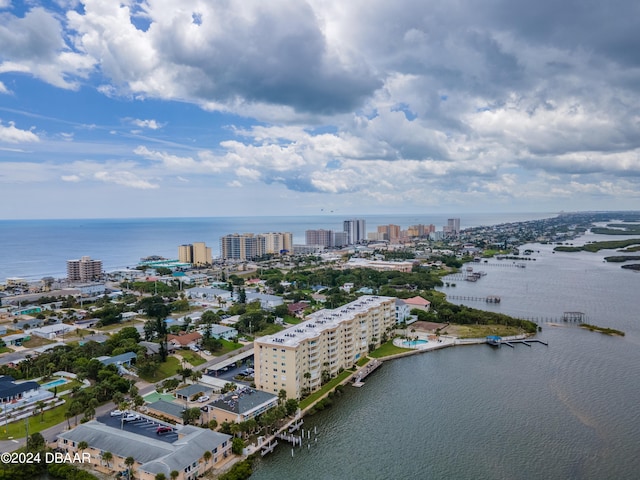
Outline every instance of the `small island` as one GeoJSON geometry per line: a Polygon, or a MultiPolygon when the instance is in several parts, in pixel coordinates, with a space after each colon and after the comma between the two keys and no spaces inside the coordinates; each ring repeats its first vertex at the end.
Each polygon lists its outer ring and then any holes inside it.
{"type": "Polygon", "coordinates": [[[610,328],[602,327],[594,325],[586,324],[582,323],[580,327],[587,329],[591,331],[596,331],[605,334],[610,335],[625,336],[625,333],[619,330],[614,329],[610,328]]]}

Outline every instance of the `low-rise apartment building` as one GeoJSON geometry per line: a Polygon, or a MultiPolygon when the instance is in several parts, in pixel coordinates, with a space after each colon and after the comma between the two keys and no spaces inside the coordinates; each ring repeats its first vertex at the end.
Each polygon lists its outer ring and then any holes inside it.
{"type": "Polygon", "coordinates": [[[111,475],[128,469],[124,459],[131,456],[135,460],[132,469],[136,479],[145,480],[154,480],[162,473],[168,480],[173,470],[178,472],[177,480],[194,480],[202,476],[212,468],[218,468],[231,453],[232,436],[193,426],[182,427],[178,432],[178,439],[171,442],[165,441],[159,436],[155,438],[119,429],[92,420],[71,430],[63,432],[58,436],[57,447],[71,454],[79,453],[79,442],[87,442],[88,446],[82,453],[88,456],[92,469],[111,475]],[[211,460],[204,460],[204,451],[211,451],[211,460]],[[105,456],[106,451],[112,455],[105,456]]]}
{"type": "Polygon", "coordinates": [[[286,390],[288,398],[300,398],[304,393],[318,389],[324,380],[336,375],[340,370],[351,367],[358,359],[367,354],[370,347],[378,347],[382,342],[383,338],[395,324],[395,298],[389,297],[366,295],[353,302],[332,310],[324,309],[309,315],[305,321],[275,334],[258,338],[254,342],[254,380],[257,388],[264,391],[277,393],[281,390],[286,390]]]}

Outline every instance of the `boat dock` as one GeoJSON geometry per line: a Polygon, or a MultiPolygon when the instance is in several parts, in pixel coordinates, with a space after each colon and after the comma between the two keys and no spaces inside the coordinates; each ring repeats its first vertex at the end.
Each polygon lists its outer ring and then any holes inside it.
{"type": "Polygon", "coordinates": [[[363,380],[374,371],[382,365],[382,363],[376,359],[374,359],[357,372],[353,378],[353,387],[360,387],[364,385],[363,380]]]}
{"type": "Polygon", "coordinates": [[[512,348],[516,347],[512,344],[520,343],[530,347],[532,346],[531,343],[540,343],[548,347],[548,343],[538,339],[523,339],[521,340],[514,340],[502,341],[501,343],[506,345],[512,348]]]}
{"type": "Polygon", "coordinates": [[[265,456],[267,454],[272,452],[278,444],[277,440],[272,441],[274,442],[269,442],[266,446],[262,447],[261,452],[261,456],[265,456]]]}
{"type": "Polygon", "coordinates": [[[511,337],[503,338],[497,335],[493,335],[486,338],[486,343],[490,345],[499,347],[502,345],[506,345],[512,348],[516,348],[514,344],[523,344],[531,348],[531,343],[539,343],[548,346],[548,343],[544,341],[539,339],[525,338],[515,338],[511,337]]]}

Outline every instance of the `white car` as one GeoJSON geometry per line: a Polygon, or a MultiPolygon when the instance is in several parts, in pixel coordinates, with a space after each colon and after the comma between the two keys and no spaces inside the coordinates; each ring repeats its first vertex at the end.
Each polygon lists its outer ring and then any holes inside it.
{"type": "Polygon", "coordinates": [[[211,352],[207,350],[203,350],[203,353],[210,356],[211,354],[211,352]]]}
{"type": "Polygon", "coordinates": [[[116,410],[118,409],[111,411],[110,414],[111,417],[117,417],[121,416],[126,413],[126,411],[116,410]]]}
{"type": "Polygon", "coordinates": [[[127,413],[123,418],[124,421],[127,422],[138,420],[141,418],[139,414],[131,413],[127,413]]]}
{"type": "Polygon", "coordinates": [[[205,395],[206,396],[201,396],[196,400],[199,402],[205,402],[209,400],[210,398],[209,396],[205,395]]]}

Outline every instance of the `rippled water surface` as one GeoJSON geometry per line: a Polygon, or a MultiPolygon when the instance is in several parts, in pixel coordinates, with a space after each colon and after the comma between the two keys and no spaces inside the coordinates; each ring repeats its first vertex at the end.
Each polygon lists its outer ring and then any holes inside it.
{"type": "Polygon", "coordinates": [[[640,329],[638,325],[640,275],[601,260],[612,252],[569,254],[552,253],[551,246],[532,245],[536,251],[524,269],[498,265],[495,261],[475,267],[488,273],[477,282],[456,281],[456,287],[442,288],[446,293],[467,296],[501,295],[502,303],[466,302],[469,306],[488,308],[517,316],[557,319],[565,311],[584,311],[590,323],[624,330],[627,336],[620,338],[587,331],[572,325],[543,323],[539,337],[550,344],[497,349],[484,345],[456,347],[387,362],[358,389],[350,387],[332,409],[305,419],[307,429],[317,428],[318,435],[311,434],[310,444],[293,450],[286,444],[258,462],[252,479],[442,479],[636,479],[640,470],[640,404],[640,329]]]}

